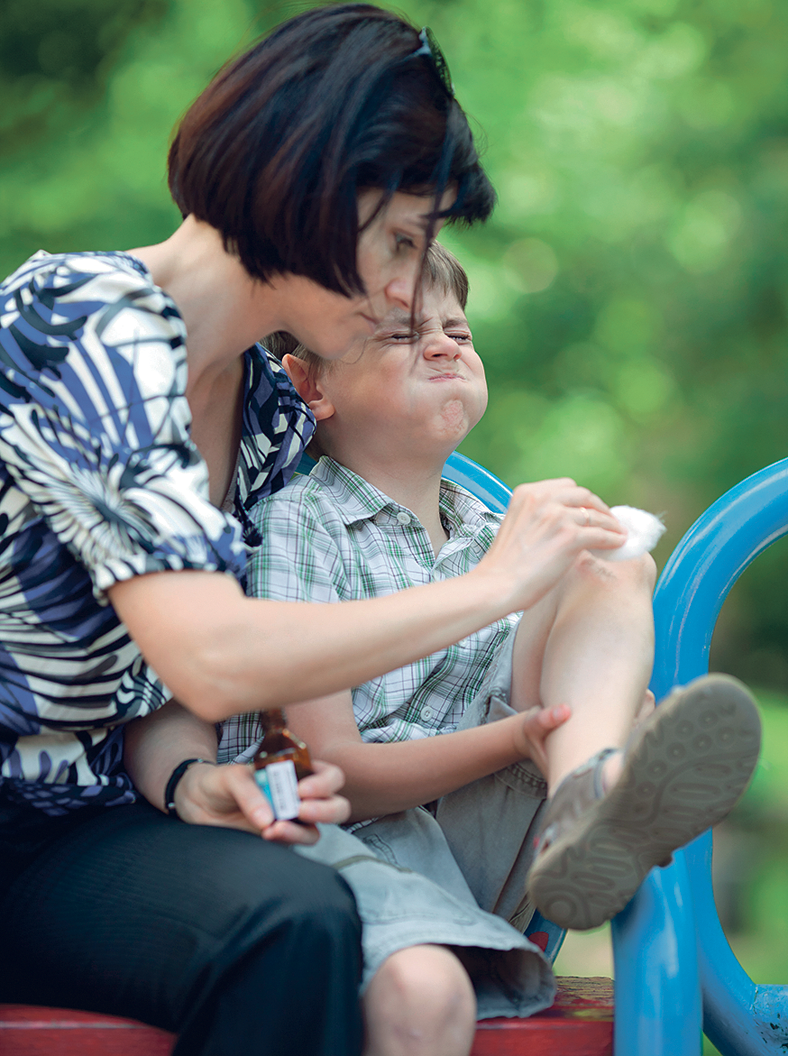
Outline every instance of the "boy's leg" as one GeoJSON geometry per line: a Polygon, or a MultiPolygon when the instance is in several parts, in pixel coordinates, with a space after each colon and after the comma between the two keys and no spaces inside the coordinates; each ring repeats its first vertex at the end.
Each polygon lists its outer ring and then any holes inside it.
{"type": "Polygon", "coordinates": [[[761,731],[757,707],[745,686],[726,675],[704,676],[672,692],[636,730],[621,759],[620,775],[609,788],[602,778],[602,754],[568,775],[549,803],[535,861],[528,879],[529,893],[542,914],[561,926],[582,929],[598,926],[624,908],[652,867],[668,863],[673,853],[725,817],[747,786],[758,758],[761,731]]]}
{"type": "MultiPolygon", "coordinates": [[[[506,920],[522,934],[533,914],[534,906],[526,896],[526,879],[532,862],[546,802],[547,784],[534,762],[523,760],[470,783],[439,799],[435,806],[435,815],[451,853],[480,907],[506,920]]],[[[478,694],[466,710],[458,728],[469,729],[515,714],[511,705],[512,667],[515,642],[511,636],[503,645],[478,694]]]]}
{"type": "Polygon", "coordinates": [[[512,704],[519,709],[568,703],[573,716],[545,740],[551,801],[545,816],[536,859],[528,879],[528,892],[543,915],[564,927],[589,928],[602,923],[623,908],[651,868],[670,859],[672,853],[728,814],[749,780],[758,755],[760,724],[755,705],[744,686],[724,677],[704,678],[675,694],[631,732],[642,706],[654,652],[650,597],[653,579],[651,559],[612,565],[589,558],[578,562],[563,584],[523,617],[515,642],[512,704]]]}
{"type": "Polygon", "coordinates": [[[377,971],[364,995],[364,1014],[366,1030],[365,1056],[468,1056],[473,1042],[476,1024],[476,998],[470,978],[458,957],[448,948],[432,945],[417,945],[400,950],[388,957],[377,971]]]}
{"type": "MultiPolygon", "coordinates": [[[[651,557],[611,564],[586,555],[542,601],[523,614],[515,639],[510,705],[517,711],[568,703],[572,709],[572,718],[548,736],[545,747],[549,763],[548,786],[551,794],[569,773],[603,748],[622,748],[644,701],[653,663],[654,643],[652,604],[655,570],[651,557]]],[[[618,773],[619,759],[614,755],[607,764],[606,776],[611,783],[618,773]]]]}
{"type": "Polygon", "coordinates": [[[360,965],[359,925],[350,891],[333,871],[297,857],[288,849],[232,829],[185,825],[143,803],[99,811],[86,819],[47,819],[47,837],[17,872],[8,866],[14,851],[14,813],[32,808],[6,808],[0,838],[6,841],[6,860],[0,870],[0,913],[4,922],[0,966],[2,1000],[73,1007],[135,1018],[178,1034],[175,1056],[235,1056],[240,1052],[285,1056],[330,1056],[361,1051],[361,1024],[357,993],[360,965]]]}
{"type": "MultiPolygon", "coordinates": [[[[509,924],[479,907],[447,845],[444,835],[432,814],[420,807],[376,820],[351,834],[336,826],[320,826],[321,839],[315,846],[299,848],[297,853],[339,868],[355,895],[363,926],[364,974],[362,989],[365,1012],[379,1039],[388,1033],[385,1024],[390,1022],[390,999],[401,1006],[400,1027],[456,1045],[455,1025],[466,1022],[469,971],[478,997],[471,1019],[530,1014],[551,1005],[555,990],[553,975],[542,954],[509,924]],[[464,951],[475,951],[479,958],[466,964],[464,951]],[[422,979],[431,972],[433,980],[427,988],[422,979]]],[[[399,1044],[397,1031],[390,1044],[399,1044]]],[[[442,1051],[436,1040],[434,1051],[442,1051]]]]}

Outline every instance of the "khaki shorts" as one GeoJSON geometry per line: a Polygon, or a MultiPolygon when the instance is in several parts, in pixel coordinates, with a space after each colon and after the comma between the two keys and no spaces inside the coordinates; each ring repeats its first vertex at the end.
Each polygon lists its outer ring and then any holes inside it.
{"type": "MultiPolygon", "coordinates": [[[[545,781],[534,765],[527,760],[469,784],[427,807],[419,807],[377,819],[350,833],[336,826],[321,826],[321,839],[315,847],[297,848],[300,854],[337,867],[354,892],[362,921],[365,967],[362,988],[366,986],[384,960],[398,949],[428,943],[474,948],[488,953],[479,960],[488,966],[475,979],[479,1018],[528,1015],[551,1004],[556,989],[550,965],[540,950],[522,935],[534,910],[525,897],[525,882],[546,793],[545,781]]],[[[514,635],[505,643],[476,700],[468,707],[459,728],[470,728],[514,714],[508,705],[514,635]]]]}

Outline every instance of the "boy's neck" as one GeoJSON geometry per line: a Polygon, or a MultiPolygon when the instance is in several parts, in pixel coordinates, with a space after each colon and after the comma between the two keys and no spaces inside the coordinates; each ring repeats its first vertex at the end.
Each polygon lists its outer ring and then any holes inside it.
{"type": "Polygon", "coordinates": [[[449,537],[442,525],[439,506],[440,486],[445,459],[429,463],[420,461],[416,464],[401,459],[391,464],[367,457],[362,453],[341,456],[329,451],[331,457],[392,499],[415,514],[429,535],[436,556],[449,537]]]}

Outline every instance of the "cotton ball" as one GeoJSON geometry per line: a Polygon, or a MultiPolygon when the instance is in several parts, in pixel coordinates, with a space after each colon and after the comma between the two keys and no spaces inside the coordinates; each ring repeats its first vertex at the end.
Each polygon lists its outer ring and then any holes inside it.
{"type": "Polygon", "coordinates": [[[612,550],[598,550],[590,551],[597,557],[611,561],[621,561],[638,557],[653,549],[665,530],[665,526],[657,516],[646,511],[628,506],[616,506],[611,508],[610,512],[627,532],[627,538],[621,546],[612,550]]]}

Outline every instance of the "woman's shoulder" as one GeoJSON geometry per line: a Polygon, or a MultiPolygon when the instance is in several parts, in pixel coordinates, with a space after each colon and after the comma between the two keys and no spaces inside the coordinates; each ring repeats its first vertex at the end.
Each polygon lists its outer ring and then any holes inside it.
{"type": "Polygon", "coordinates": [[[86,325],[94,330],[100,341],[108,336],[106,329],[117,330],[117,317],[131,310],[138,321],[145,319],[144,330],[158,331],[164,336],[186,338],[183,323],[173,302],[154,282],[145,265],[130,253],[103,251],[52,254],[42,250],[33,255],[0,285],[0,325],[6,330],[15,324],[35,339],[46,334],[57,343],[72,337],[86,325]]]}
{"type": "Polygon", "coordinates": [[[24,289],[32,292],[40,290],[60,290],[78,281],[81,287],[93,280],[132,286],[136,288],[153,285],[151,278],[143,263],[130,254],[119,251],[71,252],[53,254],[41,249],[29,258],[0,284],[4,295],[14,291],[24,289]]]}
{"type": "MultiPolygon", "coordinates": [[[[0,371],[8,383],[5,387],[12,402],[34,398],[46,406],[56,399],[55,390],[86,391],[86,378],[92,374],[105,380],[134,378],[144,390],[143,396],[182,391],[185,384],[185,326],[173,302],[153,281],[144,264],[126,252],[102,252],[50,254],[40,250],[0,285],[0,340],[4,353],[0,371]]],[[[120,385],[125,393],[128,383],[120,385]]]]}

